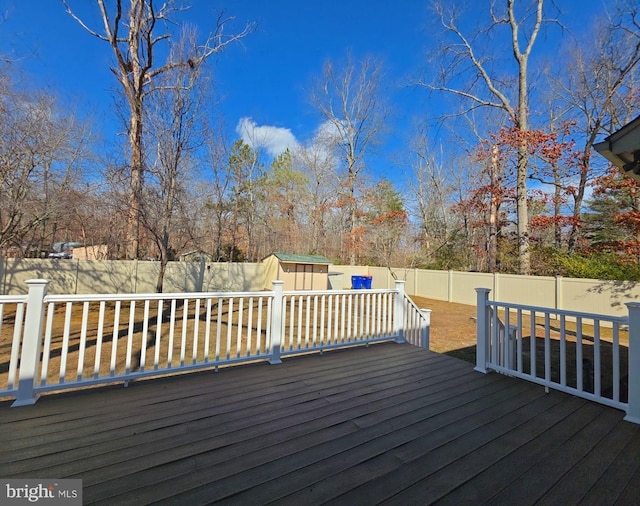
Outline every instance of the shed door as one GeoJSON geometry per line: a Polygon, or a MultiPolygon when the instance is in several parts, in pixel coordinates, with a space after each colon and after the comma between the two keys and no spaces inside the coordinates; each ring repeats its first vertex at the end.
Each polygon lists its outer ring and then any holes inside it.
{"type": "Polygon", "coordinates": [[[313,264],[295,264],[296,266],[295,285],[294,289],[299,290],[309,290],[313,289],[313,264]]]}

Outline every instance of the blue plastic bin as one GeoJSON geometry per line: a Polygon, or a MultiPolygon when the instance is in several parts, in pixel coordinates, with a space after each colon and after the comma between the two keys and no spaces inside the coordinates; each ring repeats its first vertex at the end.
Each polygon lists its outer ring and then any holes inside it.
{"type": "Polygon", "coordinates": [[[362,279],[362,285],[364,289],[371,289],[372,287],[372,276],[368,275],[369,276],[363,276],[362,279]]]}
{"type": "Polygon", "coordinates": [[[353,277],[352,275],[352,289],[363,289],[363,277],[354,275],[353,277]]]}

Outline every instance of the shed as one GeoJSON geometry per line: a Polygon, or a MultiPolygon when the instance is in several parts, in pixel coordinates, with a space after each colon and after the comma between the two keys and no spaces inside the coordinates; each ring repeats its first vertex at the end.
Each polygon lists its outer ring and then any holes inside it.
{"type": "Polygon", "coordinates": [[[315,255],[305,255],[281,253],[274,253],[264,258],[262,262],[265,267],[265,288],[270,290],[272,281],[276,280],[280,280],[284,282],[284,290],[324,290],[328,288],[328,266],[333,263],[326,257],[315,255]]]}

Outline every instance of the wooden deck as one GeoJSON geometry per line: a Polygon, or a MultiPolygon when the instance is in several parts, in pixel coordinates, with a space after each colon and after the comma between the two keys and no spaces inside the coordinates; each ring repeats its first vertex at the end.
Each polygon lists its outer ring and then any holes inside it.
{"type": "Polygon", "coordinates": [[[411,346],[391,343],[362,348],[287,359],[280,365],[259,364],[131,384],[127,389],[120,386],[45,396],[32,407],[9,408],[9,403],[0,403],[0,476],[27,478],[83,478],[85,504],[145,504],[153,502],[184,505],[213,503],[247,505],[271,503],[305,505],[326,503],[351,505],[392,504],[555,504],[637,504],[640,499],[640,426],[623,421],[624,413],[558,392],[545,393],[542,387],[496,374],[484,375],[473,371],[471,364],[411,346]]]}

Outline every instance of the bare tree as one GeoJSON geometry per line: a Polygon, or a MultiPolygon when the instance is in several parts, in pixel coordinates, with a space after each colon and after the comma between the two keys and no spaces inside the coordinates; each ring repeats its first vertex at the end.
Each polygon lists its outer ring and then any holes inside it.
{"type": "Polygon", "coordinates": [[[103,23],[102,29],[93,29],[76,15],[66,0],[61,0],[67,12],[91,35],[109,44],[117,61],[111,68],[125,97],[129,111],[128,132],[130,181],[129,186],[127,227],[128,231],[127,254],[128,258],[137,258],[139,253],[139,231],[144,170],[143,131],[145,97],[158,89],[160,76],[179,68],[197,69],[211,56],[222,51],[225,47],[249,34],[254,26],[248,23],[240,33],[227,35],[224,30],[232,18],[218,17],[214,32],[201,44],[194,43],[186,52],[171,52],[172,35],[169,31],[172,15],[177,9],[170,0],[158,4],[152,0],[116,0],[108,5],[105,0],[96,0],[103,23]],[[163,64],[156,63],[164,52],[170,56],[163,64]]]}
{"type": "Polygon", "coordinates": [[[307,224],[307,237],[308,253],[318,253],[326,256],[336,254],[333,250],[334,245],[329,243],[333,235],[329,230],[329,223],[332,210],[335,205],[336,188],[334,175],[335,167],[334,158],[330,152],[326,150],[324,146],[314,142],[307,146],[299,148],[295,154],[296,162],[306,174],[308,200],[302,204],[306,207],[307,224]]]}
{"type": "Polygon", "coordinates": [[[413,211],[419,220],[420,233],[418,239],[423,251],[429,260],[433,260],[433,253],[442,245],[446,243],[450,232],[450,197],[453,190],[451,186],[451,175],[445,170],[445,166],[437,161],[429,146],[427,131],[421,126],[411,143],[411,159],[407,164],[412,168],[408,178],[408,184],[412,194],[413,211]]]}
{"type": "Polygon", "coordinates": [[[582,207],[588,185],[593,176],[591,157],[593,146],[598,136],[612,132],[630,119],[639,98],[637,94],[640,77],[640,12],[634,0],[622,0],[608,17],[600,19],[590,31],[568,49],[566,57],[562,59],[562,69],[557,69],[558,77],[552,79],[559,110],[557,114],[564,120],[574,121],[581,138],[577,161],[578,172],[570,182],[573,201],[573,218],[568,243],[569,251],[574,250],[579,235],[582,207]],[[571,72],[564,72],[565,68],[571,68],[571,72]]]}
{"type": "Polygon", "coordinates": [[[263,167],[260,161],[258,150],[252,148],[240,139],[234,143],[229,154],[228,165],[229,188],[228,203],[231,211],[230,234],[230,250],[229,261],[239,261],[234,252],[243,246],[247,258],[251,261],[257,260],[257,250],[254,237],[259,198],[262,190],[260,186],[263,179],[263,167]]]}
{"type": "Polygon", "coordinates": [[[52,96],[44,93],[20,90],[5,75],[0,98],[0,112],[2,119],[0,126],[0,251],[10,246],[18,248],[22,254],[30,255],[49,250],[55,235],[57,222],[62,220],[67,210],[64,197],[72,190],[72,183],[78,178],[80,165],[87,157],[85,142],[87,135],[73,116],[61,113],[52,96]]]}
{"type": "MultiPolygon", "coordinates": [[[[516,92],[514,97],[510,92],[511,86],[507,79],[492,72],[491,58],[479,54],[474,46],[475,38],[467,36],[458,25],[458,20],[455,13],[449,12],[440,4],[436,4],[436,11],[446,32],[453,36],[454,42],[443,45],[444,61],[438,81],[434,83],[419,82],[431,89],[450,93],[468,102],[471,109],[478,107],[492,107],[504,111],[517,129],[524,134],[529,130],[529,59],[540,30],[545,20],[543,16],[543,0],[533,0],[520,14],[516,13],[516,0],[507,0],[505,12],[499,13],[493,10],[493,4],[490,11],[491,23],[487,29],[476,35],[488,35],[495,29],[505,24],[510,30],[510,48],[516,64],[516,92]],[[460,79],[466,77],[468,81],[459,86],[460,79]]],[[[522,139],[518,148],[516,195],[517,229],[519,260],[519,270],[521,274],[529,274],[530,264],[527,189],[528,153],[525,134],[522,139]]]]}
{"type": "Polygon", "coordinates": [[[205,204],[205,210],[213,215],[212,219],[213,225],[208,235],[212,240],[212,252],[216,261],[220,262],[227,259],[223,250],[225,238],[225,234],[228,230],[228,224],[231,219],[231,207],[227,198],[231,181],[228,169],[228,154],[224,140],[219,134],[224,128],[215,129],[207,128],[206,143],[207,154],[206,163],[211,175],[207,200],[205,204]]]}
{"type": "MultiPolygon", "coordinates": [[[[354,63],[350,54],[343,68],[336,69],[331,60],[325,64],[322,75],[315,85],[311,97],[311,102],[327,122],[326,141],[337,149],[346,173],[342,194],[342,203],[346,210],[345,231],[351,243],[358,226],[356,193],[358,177],[365,166],[365,154],[378,142],[384,127],[387,111],[381,96],[382,64],[373,58],[366,58],[359,64],[354,63]]],[[[356,263],[356,253],[352,247],[347,252],[351,265],[356,263]]]]}
{"type": "MultiPolygon", "coordinates": [[[[170,244],[178,239],[175,228],[177,218],[182,217],[180,228],[184,231],[190,228],[183,204],[188,201],[186,189],[194,152],[202,143],[199,129],[202,125],[200,111],[204,110],[205,99],[203,86],[195,87],[196,81],[199,81],[199,68],[177,67],[157,77],[158,90],[149,97],[144,117],[145,120],[149,162],[147,184],[143,193],[144,197],[140,203],[142,221],[145,229],[151,234],[159,253],[160,267],[156,288],[157,292],[161,292],[167,263],[171,259],[170,244]]],[[[188,47],[192,46],[195,34],[192,30],[184,29],[180,44],[173,47],[174,52],[186,52],[188,47]]],[[[173,55],[173,61],[183,59],[185,55],[173,55]]],[[[191,239],[188,233],[182,237],[182,243],[191,239]]]]}

